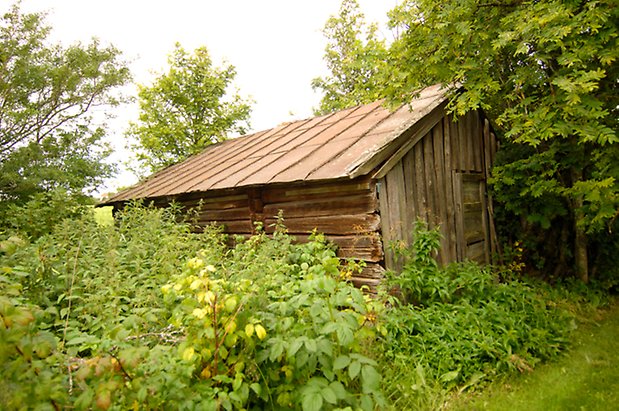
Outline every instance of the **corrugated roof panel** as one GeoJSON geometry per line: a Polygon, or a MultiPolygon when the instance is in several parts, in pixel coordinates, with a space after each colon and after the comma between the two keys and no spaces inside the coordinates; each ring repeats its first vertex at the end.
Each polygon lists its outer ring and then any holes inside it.
{"type": "Polygon", "coordinates": [[[248,145],[253,141],[259,141],[278,129],[277,128],[234,139],[217,144],[209,146],[201,153],[192,157],[185,161],[162,170],[137,188],[143,187],[138,193],[131,193],[129,198],[144,197],[164,195],[168,195],[177,192],[183,192],[183,186],[195,181],[203,170],[208,169],[209,164],[216,162],[222,157],[230,153],[234,153],[236,147],[244,147],[248,145]],[[177,187],[181,187],[179,191],[177,187]]]}
{"type": "MultiPolygon", "coordinates": [[[[332,178],[332,176],[348,176],[348,166],[369,150],[372,150],[373,146],[369,147],[367,144],[357,143],[356,144],[352,144],[345,150],[341,152],[336,156],[332,156],[329,161],[310,173],[307,178],[311,180],[320,180],[332,178]]],[[[369,141],[392,141],[392,132],[383,132],[383,133],[367,135],[364,142],[369,141]]]]}
{"type": "MultiPolygon", "coordinates": [[[[267,183],[295,181],[299,181],[306,180],[308,176],[316,169],[321,167],[333,157],[344,151],[357,141],[356,137],[355,138],[341,139],[331,141],[328,145],[315,146],[315,149],[307,156],[301,159],[291,167],[267,181],[267,183]]],[[[329,178],[336,178],[345,177],[347,174],[342,174],[333,170],[329,170],[331,174],[329,178]]]]}
{"type": "Polygon", "coordinates": [[[269,181],[273,176],[279,174],[289,167],[299,162],[303,158],[312,153],[318,146],[306,145],[299,146],[286,153],[279,153],[275,154],[276,162],[260,167],[251,167],[252,171],[247,177],[237,183],[237,186],[251,185],[256,184],[262,184],[269,181]]]}
{"type": "Polygon", "coordinates": [[[277,149],[276,152],[287,152],[301,145],[311,145],[314,138],[318,135],[324,132],[327,128],[331,127],[331,124],[320,124],[310,129],[306,129],[300,138],[296,140],[289,141],[277,149]]]}
{"type": "Polygon", "coordinates": [[[257,153],[274,144],[277,144],[281,137],[288,135],[305,122],[288,123],[284,125],[277,131],[253,140],[244,141],[237,149],[217,158],[217,156],[212,156],[208,158],[209,164],[196,170],[193,177],[184,179],[182,185],[177,185],[172,192],[174,194],[190,191],[200,191],[209,189],[218,182],[227,178],[232,174],[245,167],[247,160],[257,153]]]}
{"type": "Polygon", "coordinates": [[[381,101],[344,110],[323,116],[282,124],[272,129],[233,139],[208,147],[201,153],[183,162],[165,169],[143,182],[112,197],[108,203],[136,198],[151,197],[180,194],[186,192],[230,188],[242,186],[309,180],[324,180],[349,176],[364,172],[380,159],[372,157],[396,141],[400,135],[444,101],[446,97],[438,85],[421,90],[418,98],[392,112],[381,105],[381,101]]]}

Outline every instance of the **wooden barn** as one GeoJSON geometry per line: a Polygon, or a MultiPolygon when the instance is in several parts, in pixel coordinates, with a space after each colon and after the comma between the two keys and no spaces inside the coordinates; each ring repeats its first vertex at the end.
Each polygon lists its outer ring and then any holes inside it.
{"type": "Polygon", "coordinates": [[[203,202],[198,222],[205,225],[214,222],[224,225],[226,233],[249,235],[254,231],[254,223],[261,222],[270,233],[281,209],[289,233],[302,242],[316,228],[337,245],[339,257],[363,260],[367,263],[364,273],[352,280],[358,285],[374,286],[380,279],[384,270],[399,267],[388,244],[397,241],[410,242],[413,222],[419,218],[439,227],[442,234],[442,249],[437,258],[440,263],[470,259],[488,263],[495,243],[491,201],[486,194],[486,181],[496,150],[496,138],[482,112],[472,112],[456,121],[444,111],[447,101],[444,91],[438,85],[423,90],[416,99],[392,112],[377,102],[314,118],[281,124],[272,129],[232,139],[209,147],[199,154],[155,174],[145,181],[110,198],[104,204],[120,208],[129,200],[146,199],[161,207],[175,201],[187,207],[194,207],[203,202]]]}

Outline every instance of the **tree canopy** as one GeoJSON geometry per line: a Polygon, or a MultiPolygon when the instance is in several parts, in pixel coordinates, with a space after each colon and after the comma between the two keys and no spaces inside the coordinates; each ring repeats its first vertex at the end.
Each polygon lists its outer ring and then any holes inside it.
{"type": "MultiPolygon", "coordinates": [[[[538,249],[537,263],[547,269],[556,266],[559,272],[575,267],[581,278],[587,280],[590,254],[593,250],[597,260],[601,236],[607,237],[616,230],[619,205],[619,147],[618,126],[619,90],[618,35],[619,9],[614,1],[568,1],[546,0],[533,2],[464,0],[436,2],[429,0],[406,0],[390,12],[390,26],[397,34],[396,41],[388,47],[388,64],[375,64],[369,83],[379,84],[380,91],[373,93],[397,102],[405,102],[424,86],[441,83],[452,88],[450,109],[459,115],[482,107],[489,114],[502,138],[502,161],[494,167],[493,189],[506,218],[521,222],[512,226],[517,235],[528,239],[530,248],[538,249]],[[560,245],[554,250],[544,249],[549,242],[560,245]]],[[[326,58],[338,60],[329,66],[336,76],[341,65],[362,67],[368,60],[353,53],[339,56],[327,53],[326,58]]],[[[366,80],[357,77],[349,91],[363,88],[366,80]]],[[[338,44],[338,37],[329,36],[332,48],[338,44]]],[[[326,92],[323,105],[332,100],[326,92]]],[[[358,29],[353,35],[360,42],[358,29]]],[[[373,52],[382,52],[379,46],[373,52]]]]}
{"type": "Polygon", "coordinates": [[[236,74],[235,68],[229,64],[222,67],[215,67],[206,47],[200,47],[190,54],[177,44],[168,61],[170,67],[167,73],[159,75],[150,86],[140,85],[138,94],[140,110],[139,121],[131,124],[128,134],[137,141],[133,146],[142,165],[153,171],[181,161],[194,154],[198,153],[210,144],[223,141],[232,132],[242,133],[246,131],[251,108],[249,102],[240,97],[238,93],[229,94],[229,88],[236,74]]]}
{"type": "Polygon", "coordinates": [[[383,40],[379,39],[376,32],[377,28],[374,24],[367,24],[356,0],[344,0],[341,5],[338,16],[333,16],[326,22],[323,32],[328,41],[325,51],[324,59],[331,74],[325,78],[317,77],[312,82],[312,87],[316,90],[321,90],[324,94],[319,107],[315,110],[316,114],[323,114],[349,107],[374,101],[383,98],[382,77],[388,71],[387,62],[387,49],[383,40]]]}
{"type": "Polygon", "coordinates": [[[17,4],[0,18],[0,203],[3,208],[9,204],[24,203],[37,194],[57,189],[74,196],[81,196],[85,189],[93,188],[114,170],[104,160],[109,151],[103,142],[105,123],[93,120],[94,113],[101,108],[119,104],[122,98],[117,89],[129,81],[130,73],[124,62],[120,60],[120,52],[113,47],[103,47],[96,39],[86,45],[76,44],[66,47],[48,42],[50,29],[45,23],[45,16],[40,13],[23,13],[17,4]]]}

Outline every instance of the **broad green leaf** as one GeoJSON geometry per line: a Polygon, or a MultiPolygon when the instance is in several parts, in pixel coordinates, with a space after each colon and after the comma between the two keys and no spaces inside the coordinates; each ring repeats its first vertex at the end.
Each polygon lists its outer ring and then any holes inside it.
{"type": "Polygon", "coordinates": [[[335,393],[331,387],[327,386],[322,389],[320,393],[325,401],[328,403],[332,404],[336,404],[337,402],[337,397],[335,393]]]}
{"type": "Polygon", "coordinates": [[[355,361],[351,362],[348,368],[348,373],[351,380],[354,380],[357,376],[361,370],[361,363],[358,361],[355,361]]]}
{"type": "Polygon", "coordinates": [[[335,360],[333,364],[333,369],[335,370],[339,370],[345,368],[349,365],[351,361],[350,357],[349,357],[345,355],[339,355],[335,360]]]}
{"type": "Polygon", "coordinates": [[[302,407],[303,411],[317,411],[321,410],[323,403],[323,399],[322,394],[315,392],[305,395],[302,401],[302,407]]]}
{"type": "Polygon", "coordinates": [[[380,375],[373,366],[368,365],[364,365],[361,370],[363,393],[370,393],[379,389],[380,379],[380,375]]]}

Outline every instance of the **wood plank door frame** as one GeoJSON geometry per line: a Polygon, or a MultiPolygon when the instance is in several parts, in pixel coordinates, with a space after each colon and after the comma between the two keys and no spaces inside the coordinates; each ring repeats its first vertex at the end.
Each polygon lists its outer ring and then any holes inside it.
{"type": "Polygon", "coordinates": [[[483,262],[490,263],[490,236],[488,219],[486,183],[484,173],[478,172],[462,172],[453,170],[453,185],[455,208],[456,249],[458,261],[463,261],[470,256],[470,247],[483,242],[483,262]],[[480,216],[481,230],[477,231],[466,226],[476,222],[475,218],[472,222],[466,218],[466,214],[474,213],[478,206],[480,209],[480,216]],[[472,189],[464,185],[472,185],[477,183],[477,189],[472,189]]]}

